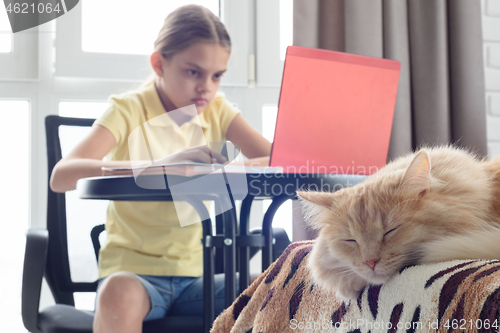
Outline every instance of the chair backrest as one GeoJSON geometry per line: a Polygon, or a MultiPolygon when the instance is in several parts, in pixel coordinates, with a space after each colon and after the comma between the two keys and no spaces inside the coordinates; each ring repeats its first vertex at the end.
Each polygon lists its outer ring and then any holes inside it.
{"type": "MultiPolygon", "coordinates": [[[[54,193],[48,185],[47,218],[47,227],[49,234],[49,239],[47,261],[45,272],[45,276],[57,304],[63,304],[74,305],[74,292],[84,292],[95,291],[97,286],[97,282],[73,282],[71,278],[68,251],[68,245],[66,213],[66,198],[64,193],[54,193]]],[[[55,116],[51,115],[46,117],[45,122],[48,168],[48,176],[49,182],[53,169],[56,164],[62,157],[61,143],[59,133],[60,126],[91,127],[95,119],[78,118],[74,118],[55,116]]]]}

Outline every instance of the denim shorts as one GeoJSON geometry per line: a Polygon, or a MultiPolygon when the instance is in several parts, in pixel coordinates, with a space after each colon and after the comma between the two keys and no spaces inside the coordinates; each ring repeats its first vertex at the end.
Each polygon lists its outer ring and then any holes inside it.
{"type": "MultiPolygon", "coordinates": [[[[167,315],[186,316],[203,316],[203,277],[197,277],[162,276],[140,275],[136,275],[148,292],[151,302],[151,310],[143,321],[147,321],[161,318],[167,315]]],[[[224,274],[217,274],[214,276],[215,296],[215,316],[219,314],[225,309],[224,290],[224,274]]],[[[103,281],[102,279],[99,284],[103,281]]]]}

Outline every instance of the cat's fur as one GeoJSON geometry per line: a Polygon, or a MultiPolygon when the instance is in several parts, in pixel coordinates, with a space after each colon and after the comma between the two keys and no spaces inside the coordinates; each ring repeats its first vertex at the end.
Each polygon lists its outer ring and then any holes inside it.
{"type": "Polygon", "coordinates": [[[357,297],[359,291],[368,284],[382,284],[402,268],[411,264],[436,262],[454,259],[500,259],[500,158],[488,161],[478,159],[467,151],[451,147],[424,148],[418,152],[393,161],[358,185],[332,193],[320,192],[299,192],[309,225],[321,230],[308,263],[315,281],[324,287],[336,290],[338,296],[347,299],[357,297]]]}

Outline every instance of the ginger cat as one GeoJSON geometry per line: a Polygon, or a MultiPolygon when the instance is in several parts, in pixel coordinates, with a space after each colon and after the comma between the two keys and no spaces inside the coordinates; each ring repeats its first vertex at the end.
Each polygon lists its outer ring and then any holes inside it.
{"type": "Polygon", "coordinates": [[[382,284],[402,268],[410,264],[429,263],[457,259],[500,259],[500,158],[483,162],[464,150],[451,147],[424,148],[416,153],[398,159],[390,163],[359,185],[332,193],[324,192],[297,192],[304,205],[306,219],[312,228],[321,229],[308,261],[314,280],[324,287],[335,290],[338,296],[345,299],[356,298],[360,290],[368,284],[382,284]]]}

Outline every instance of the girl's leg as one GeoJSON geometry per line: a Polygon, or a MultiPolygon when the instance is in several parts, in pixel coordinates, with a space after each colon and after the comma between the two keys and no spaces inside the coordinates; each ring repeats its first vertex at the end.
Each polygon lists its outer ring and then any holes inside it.
{"type": "MultiPolygon", "coordinates": [[[[168,313],[168,315],[179,316],[203,316],[203,278],[199,277],[183,291],[181,295],[176,300],[172,308],[168,313]]],[[[224,274],[217,274],[214,276],[215,306],[215,316],[217,317],[225,308],[224,274]]],[[[236,285],[238,285],[238,275],[237,273],[236,281],[236,285]]]]}
{"type": "Polygon", "coordinates": [[[142,332],[142,324],[144,319],[150,311],[151,305],[150,298],[146,289],[136,275],[128,272],[118,272],[109,276],[100,284],[97,294],[96,307],[93,331],[97,333],[107,332],[132,333],[142,332]]]}

